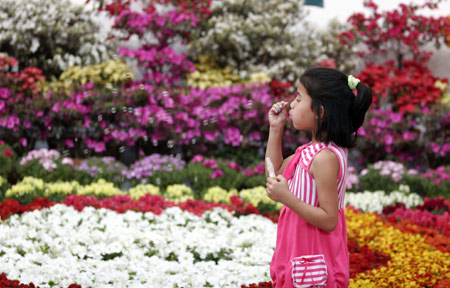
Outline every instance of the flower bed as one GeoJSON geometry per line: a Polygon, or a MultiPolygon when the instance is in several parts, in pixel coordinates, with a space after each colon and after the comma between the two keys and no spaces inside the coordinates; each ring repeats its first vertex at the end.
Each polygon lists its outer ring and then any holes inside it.
{"type": "MultiPolygon", "coordinates": [[[[1,280],[13,287],[10,278],[40,286],[89,287],[149,287],[203,287],[271,287],[269,265],[275,244],[276,222],[260,216],[258,209],[247,206],[235,196],[230,204],[211,203],[198,200],[178,203],[167,201],[160,196],[148,194],[135,201],[128,196],[117,196],[101,199],[90,196],[71,195],[58,204],[39,197],[29,204],[23,205],[9,198],[0,204],[0,210],[3,221],[0,226],[1,234],[0,271],[6,273],[1,280]],[[212,273],[218,269],[224,273],[212,273]]],[[[445,287],[450,274],[449,237],[443,234],[448,228],[448,221],[440,222],[446,229],[436,229],[428,222],[413,223],[405,220],[410,216],[401,217],[401,211],[426,215],[430,210],[442,214],[435,217],[447,217],[450,203],[442,199],[425,199],[424,203],[413,210],[404,208],[404,203],[385,208],[386,221],[383,214],[363,213],[349,206],[346,210],[349,240],[351,287],[445,287]]]]}

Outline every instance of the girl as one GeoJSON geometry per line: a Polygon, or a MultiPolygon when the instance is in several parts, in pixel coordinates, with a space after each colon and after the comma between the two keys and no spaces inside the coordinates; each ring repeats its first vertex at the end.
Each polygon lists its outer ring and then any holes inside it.
{"type": "Polygon", "coordinates": [[[344,199],[346,186],[348,149],[354,146],[358,129],[363,123],[365,115],[372,101],[372,94],[370,89],[352,76],[348,76],[336,70],[327,68],[315,68],[304,73],[300,79],[295,99],[291,101],[289,115],[295,130],[312,130],[312,141],[298,148],[295,154],[283,160],[281,151],[283,130],[287,119],[287,102],[282,101],[273,105],[269,112],[270,129],[266,155],[272,160],[276,173],[276,178],[267,178],[267,193],[271,199],[284,204],[279,217],[276,246],[270,268],[271,276],[275,287],[347,287],[349,283],[349,265],[346,224],[344,210],[344,199]],[[354,89],[358,90],[355,97],[354,89]]]}

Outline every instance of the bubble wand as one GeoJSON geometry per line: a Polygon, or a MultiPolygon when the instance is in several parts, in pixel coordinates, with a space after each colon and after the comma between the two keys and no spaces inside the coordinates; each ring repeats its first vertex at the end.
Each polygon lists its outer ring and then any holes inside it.
{"type": "Polygon", "coordinates": [[[275,173],[273,164],[270,158],[268,157],[266,157],[265,161],[267,169],[269,176],[270,177],[274,179],[275,180],[277,180],[275,173]]]}

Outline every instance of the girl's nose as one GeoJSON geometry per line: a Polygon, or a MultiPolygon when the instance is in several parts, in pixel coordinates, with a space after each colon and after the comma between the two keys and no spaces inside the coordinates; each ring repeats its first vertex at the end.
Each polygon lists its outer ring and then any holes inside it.
{"type": "Polygon", "coordinates": [[[296,101],[292,100],[291,100],[288,105],[292,110],[293,107],[293,103],[296,101]]]}

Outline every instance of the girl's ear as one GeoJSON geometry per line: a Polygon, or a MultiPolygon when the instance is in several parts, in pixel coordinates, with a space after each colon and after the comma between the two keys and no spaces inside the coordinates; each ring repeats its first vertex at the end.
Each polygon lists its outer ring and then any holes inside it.
{"type": "Polygon", "coordinates": [[[320,114],[321,112],[320,118],[323,119],[324,119],[325,114],[325,110],[322,104],[320,107],[320,114]]]}

